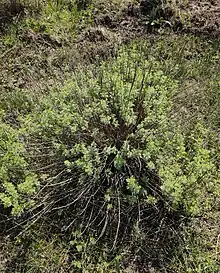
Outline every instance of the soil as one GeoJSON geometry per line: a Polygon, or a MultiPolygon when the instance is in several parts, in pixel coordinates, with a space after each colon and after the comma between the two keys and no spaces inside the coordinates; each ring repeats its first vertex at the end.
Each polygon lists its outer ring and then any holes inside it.
{"type": "Polygon", "coordinates": [[[187,28],[191,30],[192,32],[196,33],[213,34],[218,36],[220,33],[220,1],[218,0],[189,0],[187,5],[183,6],[184,5],[180,5],[180,9],[184,14],[188,13],[190,20],[189,24],[187,28]]]}
{"type": "MultiPolygon", "coordinates": [[[[98,14],[95,20],[97,25],[105,26],[110,29],[116,29],[126,33],[130,32],[129,37],[134,32],[133,36],[136,36],[138,33],[142,35],[143,33],[155,31],[161,27],[167,27],[172,29],[175,31],[187,32],[218,36],[220,33],[220,0],[167,0],[168,4],[165,6],[162,0],[143,0],[135,1],[131,0],[127,8],[125,8],[123,13],[118,16],[117,12],[98,14]],[[152,13],[156,20],[163,18],[152,26],[149,22],[149,16],[152,17],[152,13]]],[[[23,10],[23,6],[17,2],[13,2],[11,4],[6,0],[2,0],[3,2],[0,8],[0,31],[3,30],[5,23],[7,23],[17,15],[22,16],[23,10]]]]}
{"type": "Polygon", "coordinates": [[[219,36],[220,32],[220,0],[190,0],[186,1],[182,0],[171,1],[165,6],[163,5],[161,0],[155,0],[153,5],[151,0],[143,0],[136,4],[129,4],[120,17],[109,14],[102,14],[97,17],[96,20],[97,25],[101,25],[106,27],[109,29],[119,31],[123,37],[130,36],[128,37],[134,36],[136,37],[145,33],[153,32],[157,32],[158,29],[165,28],[169,28],[177,32],[184,32],[196,34],[201,34],[213,36],[219,36]],[[152,13],[155,18],[152,19],[152,13]],[[153,20],[149,22],[149,18],[153,20]]]}

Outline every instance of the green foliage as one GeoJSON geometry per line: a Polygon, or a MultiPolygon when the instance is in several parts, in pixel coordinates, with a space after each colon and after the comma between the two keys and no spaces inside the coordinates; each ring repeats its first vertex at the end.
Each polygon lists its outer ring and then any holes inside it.
{"type": "Polygon", "coordinates": [[[208,130],[201,123],[188,135],[183,134],[170,117],[172,106],[172,99],[177,89],[177,83],[166,76],[158,67],[158,63],[154,60],[146,60],[142,54],[133,46],[120,51],[117,58],[110,63],[104,62],[100,68],[91,69],[86,72],[82,70],[77,72],[74,79],[67,83],[62,90],[54,91],[42,101],[34,113],[26,118],[24,125],[28,135],[38,139],[44,150],[44,142],[50,143],[52,152],[57,155],[56,160],[69,175],[75,178],[77,187],[85,186],[88,182],[92,185],[104,184],[116,196],[120,188],[120,195],[128,201],[132,195],[145,199],[149,194],[149,185],[159,186],[166,198],[170,199],[175,209],[182,207],[189,213],[200,213],[204,210],[211,209],[211,202],[206,196],[206,191],[211,191],[213,195],[212,200],[219,194],[219,183],[217,163],[213,158],[214,151],[209,145],[211,138],[208,130]],[[160,182],[159,183],[152,175],[156,177],[158,173],[160,182]],[[135,166],[139,164],[140,172],[135,166]],[[122,173],[124,178],[119,178],[122,173]]]}
{"type": "Polygon", "coordinates": [[[5,120],[7,120],[12,125],[17,125],[18,123],[18,119],[17,119],[19,115],[23,115],[29,113],[30,113],[34,106],[38,101],[38,98],[39,94],[30,94],[29,90],[27,90],[16,88],[12,88],[6,93],[2,94],[2,97],[0,103],[0,109],[3,109],[5,112],[5,120]]]}
{"type": "MultiPolygon", "coordinates": [[[[65,230],[73,226],[82,229],[85,236],[94,237],[100,247],[99,255],[102,255],[103,247],[107,248],[106,259],[97,260],[86,251],[88,257],[77,260],[78,267],[85,262],[86,267],[101,265],[103,261],[108,263],[121,252],[123,247],[130,251],[130,242],[135,237],[138,243],[135,247],[139,256],[139,245],[145,245],[144,249],[149,255],[158,257],[160,255],[151,241],[157,240],[158,246],[165,236],[168,242],[172,224],[167,223],[173,218],[166,200],[172,199],[166,191],[161,190],[162,181],[158,175],[159,170],[169,156],[172,147],[168,140],[175,128],[169,116],[172,108],[172,98],[177,89],[177,83],[164,74],[158,67],[158,63],[154,60],[147,60],[134,45],[120,49],[117,57],[108,62],[104,62],[98,67],[92,66],[86,72],[84,69],[78,70],[71,80],[65,84],[64,88],[55,90],[40,99],[39,103],[31,113],[20,120],[21,127],[20,131],[29,147],[29,153],[31,157],[31,164],[41,178],[40,191],[36,198],[37,206],[42,209],[42,215],[45,210],[55,225],[58,218],[63,224],[65,230]],[[164,209],[163,233],[159,235],[156,231],[161,222],[159,211],[161,204],[164,209]],[[149,238],[146,234],[150,231],[155,230],[155,238],[149,238]],[[149,217],[154,218],[152,227],[149,217]]],[[[84,250],[82,244],[78,244],[77,251],[84,250]]],[[[175,157],[175,149],[172,156],[175,157]]]]}
{"type": "Polygon", "coordinates": [[[9,47],[15,46],[18,41],[17,35],[17,31],[16,27],[11,26],[11,30],[9,34],[4,35],[3,39],[3,43],[6,48],[9,47]]]}
{"type": "Polygon", "coordinates": [[[68,1],[56,1],[52,0],[42,1],[41,0],[33,1],[28,0],[19,2],[15,6],[21,7],[14,16],[10,15],[10,19],[4,28],[2,38],[3,44],[6,48],[11,47],[17,47],[20,43],[22,46],[26,39],[33,42],[39,40],[44,40],[44,43],[48,45],[48,42],[54,41],[54,43],[72,43],[76,38],[77,33],[84,28],[90,25],[93,21],[92,9],[86,5],[87,9],[84,10],[79,8],[79,4],[76,0],[68,1]]]}
{"type": "MultiPolygon", "coordinates": [[[[161,165],[159,172],[160,176],[164,181],[163,188],[173,199],[174,205],[181,204],[186,208],[189,213],[203,214],[213,208],[213,203],[219,195],[220,184],[218,169],[218,162],[215,157],[216,148],[211,146],[213,139],[217,137],[214,135],[206,128],[199,123],[190,135],[185,137],[185,139],[180,135],[176,135],[170,143],[170,147],[175,150],[175,157],[169,156],[166,161],[168,163],[161,165]],[[211,196],[207,195],[207,192],[212,193],[211,196]]],[[[170,154],[174,153],[170,150],[170,154]]]]}
{"type": "MultiPolygon", "coordinates": [[[[51,224],[55,225],[60,220],[65,230],[73,226],[75,230],[83,230],[83,235],[70,240],[71,267],[80,272],[101,272],[106,271],[113,272],[121,262],[115,263],[116,257],[126,249],[127,255],[131,257],[131,247],[137,256],[157,257],[168,251],[165,245],[165,240],[173,240],[172,213],[181,210],[190,215],[205,215],[218,203],[219,187],[218,160],[214,155],[216,151],[215,145],[215,134],[201,122],[185,133],[172,117],[173,98],[178,90],[178,82],[165,75],[159,68],[161,63],[152,58],[145,58],[144,53],[140,53],[139,48],[133,45],[120,49],[117,56],[110,61],[101,63],[99,67],[91,65],[87,71],[79,69],[62,89],[55,89],[45,96],[39,99],[39,103],[31,113],[20,119],[21,128],[19,132],[28,146],[29,161],[41,178],[40,192],[35,199],[43,214],[46,209],[51,224]],[[155,246],[155,240],[160,245],[162,240],[164,248],[160,249],[161,254],[155,246]],[[162,202],[163,222],[159,216],[162,202]],[[156,236],[152,239],[149,235],[149,231],[156,236]],[[163,232],[157,233],[159,227],[163,232]],[[51,204],[48,210],[47,204],[51,204]]],[[[30,195],[33,187],[27,187],[32,183],[28,180],[17,189],[30,195]]]]}
{"type": "Polygon", "coordinates": [[[135,178],[133,177],[131,177],[127,179],[127,187],[131,192],[133,195],[138,195],[140,192],[141,186],[139,185],[138,184],[135,178]]]}
{"type": "Polygon", "coordinates": [[[219,116],[218,112],[220,99],[219,92],[220,69],[218,59],[219,61],[219,41],[188,35],[172,35],[168,38],[165,34],[165,38],[158,37],[154,37],[152,41],[139,42],[139,46],[146,56],[154,56],[159,63],[161,68],[165,74],[174,79],[179,81],[179,89],[175,98],[174,103],[175,106],[173,112],[176,117],[176,122],[181,125],[181,129],[183,133],[191,131],[192,129],[198,121],[198,120],[210,125],[211,127],[216,126],[218,127],[219,121],[219,116]]]}
{"type": "Polygon", "coordinates": [[[33,200],[28,197],[35,192],[37,183],[37,178],[35,174],[29,171],[28,164],[26,157],[27,154],[24,146],[22,143],[22,139],[19,135],[16,129],[11,128],[10,125],[6,124],[1,120],[0,133],[0,200],[3,205],[7,208],[8,207],[12,208],[12,214],[17,215],[21,213],[25,208],[29,208],[33,204],[33,200]]]}
{"type": "Polygon", "coordinates": [[[50,239],[38,238],[37,237],[33,240],[34,235],[31,236],[32,242],[28,248],[28,252],[26,255],[26,260],[25,269],[27,272],[34,273],[39,272],[37,273],[45,272],[49,273],[70,272],[69,270],[70,268],[68,264],[68,251],[69,251],[68,247],[64,245],[62,241],[55,237],[50,239]]]}
{"type": "Polygon", "coordinates": [[[43,33],[48,35],[52,38],[60,42],[70,42],[76,34],[78,27],[82,28],[84,26],[91,24],[91,14],[89,10],[83,11],[79,11],[76,1],[48,1],[43,7],[38,17],[28,17],[25,19],[24,26],[25,28],[30,29],[37,33],[43,33]]]}
{"type": "Polygon", "coordinates": [[[56,6],[56,4],[51,1],[44,8],[41,13],[40,19],[38,18],[27,18],[25,21],[26,28],[30,28],[31,29],[35,32],[47,33],[47,34],[51,35],[51,37],[58,39],[61,37],[63,38],[61,39],[65,39],[66,33],[71,34],[75,34],[75,31],[77,16],[76,10],[74,8],[71,12],[67,9],[63,8],[64,9],[58,9],[60,8],[56,6]]]}
{"type": "MultiPolygon", "coordinates": [[[[79,71],[75,79],[66,85],[64,89],[52,93],[48,98],[44,99],[36,113],[28,117],[25,126],[31,129],[31,134],[38,136],[44,141],[50,140],[57,153],[61,153],[66,167],[70,172],[76,168],[82,172],[81,179],[86,175],[90,176],[90,182],[101,183],[100,177],[104,169],[113,175],[111,168],[115,167],[118,172],[123,171],[129,161],[138,158],[149,164],[163,154],[161,147],[165,142],[165,133],[169,128],[169,120],[167,115],[171,108],[171,100],[177,85],[167,77],[163,75],[162,71],[154,69],[154,64],[142,58],[134,48],[127,50],[122,50],[116,60],[109,64],[104,62],[97,72],[92,69],[87,73],[79,71]],[[114,165],[111,167],[110,157],[114,165]]],[[[130,181],[130,174],[124,180],[130,181]]]]}
{"type": "Polygon", "coordinates": [[[72,261],[71,263],[73,267],[74,272],[78,272],[87,273],[92,272],[101,273],[105,272],[110,273],[120,273],[122,272],[120,268],[120,262],[122,258],[120,255],[117,255],[111,259],[108,258],[109,252],[108,247],[102,247],[100,252],[100,246],[97,242],[93,236],[83,236],[79,230],[72,233],[73,238],[70,242],[71,247],[72,251],[72,261]]]}
{"type": "MultiPolygon", "coordinates": [[[[176,229],[172,225],[179,222],[171,213],[180,210],[188,216],[209,218],[211,213],[218,209],[220,192],[219,163],[219,142],[217,138],[216,129],[219,124],[219,53],[210,41],[202,41],[197,38],[176,36],[153,41],[138,42],[119,51],[118,56],[107,62],[77,70],[61,90],[58,85],[42,98],[37,98],[37,92],[11,88],[1,95],[0,107],[5,110],[0,123],[0,194],[1,204],[12,209],[12,214],[18,216],[32,205],[34,200],[40,212],[32,209],[34,222],[37,213],[46,214],[41,224],[54,229],[54,233],[64,234],[72,227],[76,230],[84,230],[78,237],[73,234],[69,246],[57,239],[45,239],[42,232],[38,241],[34,239],[25,257],[28,272],[60,272],[64,270],[76,272],[121,272],[125,252],[129,261],[144,258],[146,264],[152,260],[166,260],[164,253],[171,259],[165,240],[178,242],[176,229]],[[174,231],[175,235],[170,234],[169,228],[174,231]],[[39,185],[40,190],[34,195],[39,185]],[[40,185],[36,177],[40,177],[40,185]]],[[[218,243],[216,238],[210,245],[200,244],[202,231],[197,233],[193,242],[185,240],[183,248],[176,247],[175,257],[170,266],[171,272],[219,272],[218,260],[213,250],[218,243]]],[[[75,24],[78,20],[74,9],[70,12],[67,6],[56,6],[51,1],[37,18],[29,18],[24,21],[25,29],[31,29],[36,33],[47,33],[59,40],[75,33],[75,24]]],[[[17,41],[17,27],[9,35],[4,37],[6,47],[13,47],[17,41]]],[[[39,76],[47,60],[47,56],[40,62],[35,55],[30,62],[36,59],[36,69],[39,76]]],[[[65,70],[61,52],[56,49],[57,66],[61,66],[65,70]]],[[[44,74],[50,81],[54,74],[49,75],[46,64],[44,74]]],[[[73,60],[66,52],[68,64],[73,60]]],[[[206,234],[204,240],[209,240],[210,236],[206,234]]],[[[189,232],[193,235],[193,229],[189,232]]]]}
{"type": "Polygon", "coordinates": [[[207,273],[215,273],[219,272],[220,268],[219,251],[220,248],[219,243],[219,212],[213,210],[211,215],[209,215],[209,218],[202,217],[199,219],[192,219],[191,223],[183,229],[183,241],[180,248],[175,250],[175,254],[173,259],[168,268],[173,272],[185,272],[190,273],[194,272],[207,273]]]}

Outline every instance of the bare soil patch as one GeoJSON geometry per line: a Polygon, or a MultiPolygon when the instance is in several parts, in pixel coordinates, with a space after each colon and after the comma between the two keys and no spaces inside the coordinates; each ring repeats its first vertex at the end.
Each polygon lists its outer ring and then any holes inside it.
{"type": "Polygon", "coordinates": [[[189,15],[190,21],[188,28],[189,29],[193,32],[218,35],[220,34],[220,1],[218,0],[189,0],[187,5],[183,5],[179,4],[179,5],[181,12],[190,14],[189,15]]]}
{"type": "Polygon", "coordinates": [[[202,34],[214,36],[218,36],[220,33],[220,0],[190,0],[186,1],[182,0],[170,0],[165,6],[164,1],[141,0],[136,3],[129,3],[120,15],[116,14],[103,13],[99,14],[95,20],[97,25],[101,25],[115,31],[119,31],[123,37],[128,37],[130,38],[140,36],[147,33],[157,32],[158,29],[165,28],[169,28],[177,32],[188,32],[196,34],[202,34]]]}

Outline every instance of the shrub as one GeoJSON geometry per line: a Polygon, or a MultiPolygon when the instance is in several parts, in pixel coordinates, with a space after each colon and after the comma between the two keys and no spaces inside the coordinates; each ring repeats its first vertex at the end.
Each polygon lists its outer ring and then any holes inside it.
{"type": "Polygon", "coordinates": [[[134,216],[133,224],[139,219],[138,209],[148,207],[153,210],[168,198],[175,208],[184,207],[189,213],[196,212],[201,206],[200,202],[205,194],[204,190],[205,184],[217,174],[215,164],[211,159],[211,152],[206,145],[207,137],[203,128],[199,127],[191,136],[185,137],[173,123],[170,117],[170,111],[172,107],[172,97],[177,89],[177,83],[166,76],[159,70],[157,62],[147,60],[133,47],[121,51],[116,59],[109,63],[103,63],[100,68],[92,68],[86,72],[82,70],[77,72],[74,78],[61,90],[54,90],[48,97],[44,98],[36,111],[26,118],[25,125],[28,132],[28,142],[36,142],[37,150],[30,149],[30,153],[41,161],[36,166],[41,170],[41,175],[49,177],[42,185],[47,200],[53,204],[53,210],[74,210],[74,219],[87,228],[94,224],[103,223],[95,230],[100,237],[104,233],[115,234],[114,245],[118,239],[118,232],[128,225],[130,218],[134,216]],[[120,210],[120,221],[117,215],[120,210]],[[108,229],[110,222],[112,227],[108,229]]]}
{"type": "MultiPolygon", "coordinates": [[[[60,90],[52,90],[50,94],[42,98],[32,113],[20,120],[21,127],[17,133],[23,140],[18,149],[28,155],[29,166],[24,165],[23,169],[37,173],[40,184],[40,190],[34,199],[37,206],[34,212],[37,217],[46,215],[49,226],[58,233],[73,229],[80,233],[80,242],[85,242],[84,238],[94,238],[95,244],[100,244],[100,251],[107,249],[107,262],[120,250],[124,249],[138,260],[144,252],[143,258],[147,263],[153,257],[157,266],[162,265],[172,246],[177,243],[175,229],[179,225],[180,213],[195,214],[199,215],[203,212],[211,209],[219,194],[217,160],[213,155],[213,135],[200,123],[189,134],[184,135],[172,119],[172,99],[178,88],[178,83],[164,74],[159,68],[160,64],[153,59],[147,58],[134,46],[129,46],[119,51],[118,56],[110,61],[104,62],[98,67],[91,66],[87,71],[83,69],[77,71],[71,80],[60,90]]],[[[88,264],[88,260],[83,260],[84,252],[80,252],[81,244],[72,245],[72,254],[73,260],[88,264]]],[[[35,182],[29,191],[23,192],[26,199],[35,188],[35,182]]],[[[7,205],[17,208],[15,202],[7,205]]],[[[26,171],[19,178],[24,179],[26,171]]],[[[5,197],[8,190],[3,189],[5,197]]],[[[16,198],[20,198],[19,193],[16,198]]]]}
{"type": "MultiPolygon", "coordinates": [[[[107,236],[113,242],[108,249],[113,249],[121,245],[122,241],[129,241],[134,227],[143,231],[149,228],[158,228],[161,214],[157,212],[165,206],[165,198],[160,188],[162,182],[158,175],[158,162],[165,152],[167,135],[172,126],[169,119],[169,114],[172,104],[171,99],[177,88],[177,83],[171,80],[160,71],[156,62],[146,60],[136,48],[131,48],[120,50],[118,57],[110,62],[104,62],[99,68],[93,67],[86,72],[84,70],[78,71],[62,90],[53,90],[50,95],[44,98],[33,113],[25,118],[24,125],[29,152],[35,160],[34,167],[39,174],[43,177],[38,202],[44,207],[50,216],[57,212],[62,219],[64,231],[73,225],[94,236],[97,241],[107,236]],[[156,219],[154,224],[141,220],[141,218],[156,219]],[[34,142],[34,150],[29,144],[34,142]]],[[[169,216],[163,223],[169,222],[169,216]]],[[[168,208],[166,213],[170,213],[168,208]]]]}
{"type": "Polygon", "coordinates": [[[3,205],[7,208],[12,208],[12,214],[17,215],[21,213],[25,208],[29,208],[34,202],[27,196],[34,193],[37,185],[37,179],[35,174],[29,170],[26,151],[21,139],[16,129],[14,129],[9,125],[0,120],[0,182],[0,200],[3,205]]]}

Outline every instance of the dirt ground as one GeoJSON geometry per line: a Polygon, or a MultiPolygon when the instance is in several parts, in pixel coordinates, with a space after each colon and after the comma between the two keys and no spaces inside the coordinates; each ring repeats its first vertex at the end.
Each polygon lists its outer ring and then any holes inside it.
{"type": "Polygon", "coordinates": [[[109,30],[119,34],[123,39],[141,36],[150,32],[157,32],[162,26],[162,29],[169,28],[177,32],[208,35],[216,37],[220,37],[220,0],[173,0],[167,1],[168,3],[163,5],[164,1],[158,0],[158,2],[149,0],[142,0],[135,3],[130,3],[119,16],[109,13],[100,13],[95,20],[98,26],[103,26],[109,30]]]}
{"type": "Polygon", "coordinates": [[[187,28],[194,32],[219,35],[220,33],[220,0],[188,0],[186,5],[179,3],[177,3],[176,2],[177,8],[179,4],[180,13],[182,12],[189,15],[189,24],[187,28]]]}

